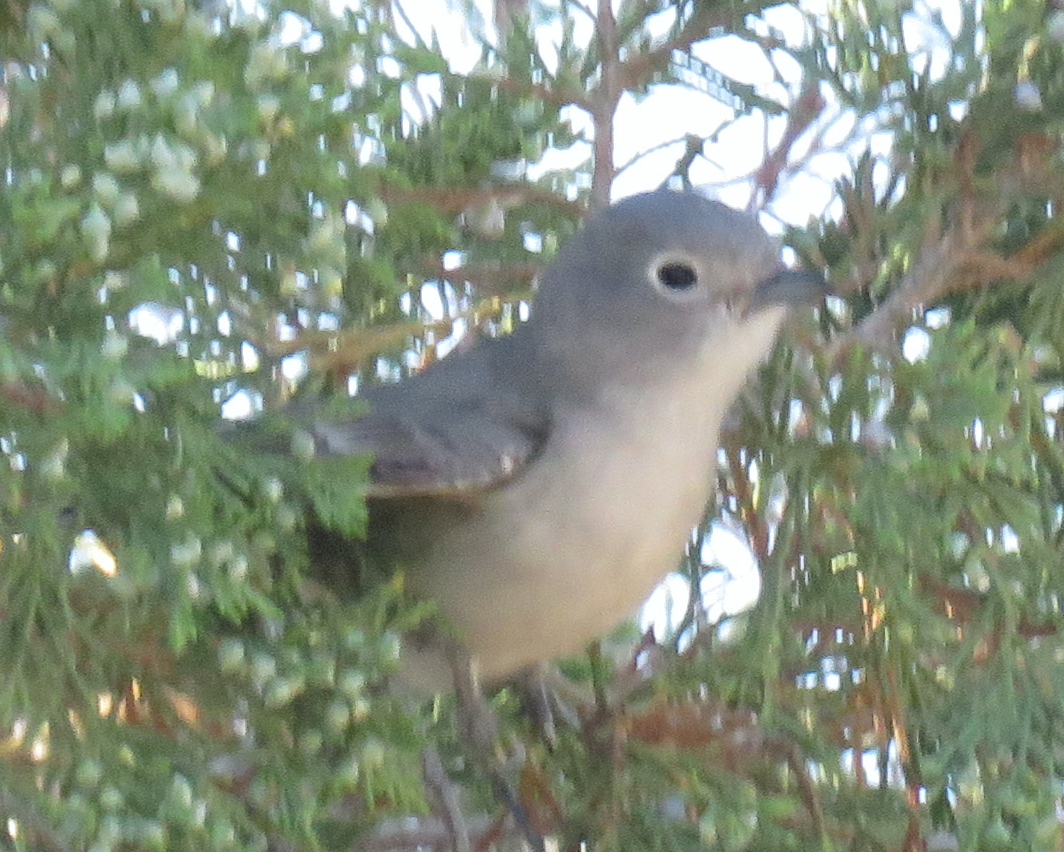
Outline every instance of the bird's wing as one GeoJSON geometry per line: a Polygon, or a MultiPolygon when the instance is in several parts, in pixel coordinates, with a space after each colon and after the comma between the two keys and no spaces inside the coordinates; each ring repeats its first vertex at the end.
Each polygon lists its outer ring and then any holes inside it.
{"type": "Polygon", "coordinates": [[[372,454],[371,480],[366,493],[369,498],[436,496],[466,497],[503,484],[524,469],[546,442],[550,429],[549,414],[519,378],[527,374],[528,364],[521,365],[510,338],[500,340],[481,342],[468,351],[451,356],[424,373],[397,384],[373,388],[360,396],[369,404],[366,414],[345,421],[315,420],[311,430],[317,456],[372,454]]]}

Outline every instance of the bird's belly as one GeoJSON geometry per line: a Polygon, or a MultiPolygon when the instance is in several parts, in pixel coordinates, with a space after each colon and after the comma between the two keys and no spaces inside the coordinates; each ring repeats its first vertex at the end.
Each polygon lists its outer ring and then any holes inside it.
{"type": "Polygon", "coordinates": [[[624,419],[603,440],[585,426],[605,415],[601,411],[568,420],[552,438],[552,446],[517,480],[489,496],[479,511],[438,541],[422,572],[415,571],[411,578],[415,591],[435,599],[469,648],[485,677],[501,676],[534,661],[573,653],[632,614],[660,579],[677,565],[693,527],[698,523],[712,482],[721,411],[700,406],[676,409],[684,399],[673,394],[664,409],[643,403],[646,415],[624,419]]]}

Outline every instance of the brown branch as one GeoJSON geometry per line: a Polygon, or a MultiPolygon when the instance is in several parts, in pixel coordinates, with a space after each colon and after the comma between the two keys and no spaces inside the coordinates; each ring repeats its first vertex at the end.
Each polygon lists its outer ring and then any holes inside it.
{"type": "Polygon", "coordinates": [[[308,352],[312,372],[329,371],[350,374],[362,363],[385,352],[405,346],[411,338],[423,338],[430,334],[440,337],[449,337],[457,320],[465,320],[474,325],[488,317],[496,317],[501,314],[504,305],[522,298],[520,293],[514,295],[498,284],[502,275],[528,285],[541,267],[537,264],[526,264],[502,268],[485,265],[463,267],[447,270],[440,264],[428,266],[429,273],[450,280],[469,281],[482,290],[487,291],[487,296],[469,309],[435,320],[410,319],[381,325],[330,331],[303,329],[292,338],[283,340],[264,334],[262,325],[251,322],[246,315],[241,315],[241,331],[247,342],[273,359],[280,359],[302,352],[308,352]]]}
{"type": "Polygon", "coordinates": [[[582,204],[568,200],[556,193],[532,185],[522,184],[481,187],[433,187],[429,186],[403,187],[382,183],[375,189],[385,201],[398,202],[416,202],[429,204],[445,215],[457,215],[470,208],[495,202],[507,208],[522,203],[536,203],[548,205],[568,214],[583,216],[586,212],[582,204]]]}
{"type": "Polygon", "coordinates": [[[432,747],[423,752],[422,761],[423,775],[427,794],[433,805],[433,809],[445,828],[450,847],[455,852],[472,852],[473,848],[467,823],[462,811],[458,788],[447,775],[438,752],[432,747]]]}
{"type": "Polygon", "coordinates": [[[569,5],[573,8],[582,13],[590,20],[593,22],[595,21],[595,15],[593,10],[588,6],[578,0],[570,0],[569,5]]]}
{"type": "MultiPolygon", "coordinates": [[[[978,189],[974,177],[981,148],[980,136],[970,131],[962,136],[954,149],[954,167],[951,173],[956,187],[957,212],[952,222],[944,225],[941,219],[932,215],[926,219],[923,246],[916,255],[916,259],[889,297],[854,330],[834,342],[827,353],[835,362],[856,343],[885,352],[893,348],[895,332],[913,317],[914,313],[952,293],[958,293],[998,282],[1018,282],[1036,273],[1040,266],[1064,249],[1064,227],[1052,222],[1014,254],[1006,256],[985,247],[1002,223],[1004,214],[1011,203],[1036,191],[1039,195],[1064,189],[1053,155],[1057,148],[1054,142],[1036,134],[1027,134],[1018,141],[1011,161],[995,172],[993,186],[978,189]]],[[[851,232],[875,235],[874,208],[868,211],[867,222],[853,223],[851,232]]],[[[877,269],[879,257],[870,255],[871,267],[877,269]]],[[[847,204],[850,215],[855,205],[847,204]]]]}
{"type": "Polygon", "coordinates": [[[575,106],[589,112],[593,111],[590,100],[584,93],[551,87],[547,84],[512,79],[508,77],[499,77],[483,74],[477,75],[469,75],[474,78],[489,81],[503,90],[513,94],[530,96],[538,100],[556,107],[575,106]]]}
{"type": "Polygon", "coordinates": [[[309,365],[312,372],[348,376],[356,372],[361,365],[384,352],[405,346],[410,339],[423,337],[428,333],[447,338],[453,331],[453,324],[460,319],[474,320],[487,312],[483,307],[431,322],[409,321],[368,328],[350,329],[340,332],[304,331],[291,340],[281,340],[260,338],[248,341],[274,358],[282,358],[305,350],[309,355],[309,365]]]}
{"type": "Polygon", "coordinates": [[[593,151],[593,170],[591,196],[591,210],[601,210],[608,206],[614,175],[614,119],[621,95],[626,87],[620,76],[622,65],[619,56],[619,45],[617,39],[616,20],[613,13],[611,0],[598,0],[597,35],[600,56],[601,80],[591,98],[591,114],[594,126],[593,151]]]}
{"type": "Polygon", "coordinates": [[[956,229],[940,238],[937,244],[923,251],[890,296],[867,317],[850,333],[836,340],[828,349],[828,358],[836,362],[856,344],[879,350],[886,350],[892,346],[896,330],[911,319],[914,311],[941,298],[957,289],[958,272],[975,247],[981,245],[992,233],[997,223],[996,217],[986,216],[979,224],[973,224],[969,233],[956,229]]]}
{"type": "Polygon", "coordinates": [[[9,382],[0,385],[0,400],[8,404],[41,416],[48,414],[54,414],[61,410],[62,406],[60,402],[43,391],[31,389],[23,385],[9,382]]]}
{"type": "MultiPolygon", "coordinates": [[[[926,574],[920,574],[919,579],[919,586],[922,592],[934,598],[937,610],[952,622],[962,627],[978,617],[982,609],[989,601],[988,596],[969,588],[962,588],[951,586],[926,574]]],[[[1056,635],[1060,632],[1058,626],[1050,623],[1035,623],[1025,616],[1021,616],[1015,626],[1016,633],[1026,639],[1033,639],[1056,635]]],[[[996,634],[990,652],[995,651],[1002,637],[996,634]]]]}
{"type": "Polygon", "coordinates": [[[823,838],[828,837],[828,829],[817,786],[810,774],[808,766],[808,760],[796,743],[786,742],[781,742],[775,745],[775,749],[784,751],[789,767],[796,779],[800,799],[809,815],[814,831],[818,837],[823,838]]]}
{"type": "Polygon", "coordinates": [[[726,4],[715,4],[703,3],[700,7],[677,35],[651,50],[637,54],[627,61],[620,64],[618,71],[618,82],[626,89],[638,87],[646,74],[666,64],[674,50],[686,51],[696,42],[708,38],[712,30],[727,25],[731,16],[722,10],[727,8],[726,4]]]}
{"type": "Polygon", "coordinates": [[[802,90],[788,114],[788,122],[785,132],[778,145],[770,152],[757,172],[755,180],[755,188],[762,191],[762,196],[766,201],[774,195],[781,175],[786,169],[792,148],[798,139],[823,112],[827,106],[827,102],[819,92],[819,80],[807,78],[802,90]]]}
{"type": "Polygon", "coordinates": [[[909,819],[903,849],[907,852],[915,852],[923,848],[920,816],[923,808],[920,798],[924,783],[913,751],[907,714],[908,704],[904,698],[897,667],[888,657],[883,673],[885,677],[887,688],[882,696],[888,708],[889,719],[893,738],[897,744],[899,759],[904,771],[907,795],[906,799],[909,810],[909,819]]]}
{"type": "Polygon", "coordinates": [[[514,285],[528,287],[542,268],[542,264],[532,262],[502,266],[489,263],[471,264],[448,268],[437,258],[424,260],[422,270],[426,275],[453,282],[469,282],[486,296],[502,296],[511,295],[514,285]]]}

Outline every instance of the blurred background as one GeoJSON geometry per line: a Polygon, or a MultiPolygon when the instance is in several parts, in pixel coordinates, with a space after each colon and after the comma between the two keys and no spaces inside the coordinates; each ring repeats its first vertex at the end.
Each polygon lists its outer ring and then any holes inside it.
{"type": "Polygon", "coordinates": [[[797,317],[727,423],[714,496],[682,562],[630,624],[548,674],[560,706],[549,727],[534,722],[511,687],[490,694],[501,773],[547,848],[566,850],[1064,850],[1064,686],[1061,597],[1064,587],[1064,230],[1063,226],[1064,6],[1056,0],[796,0],[265,2],[210,0],[1,0],[0,30],[0,850],[477,850],[522,848],[522,833],[460,741],[463,712],[451,695],[419,701],[383,690],[408,632],[431,616],[431,606],[406,598],[399,574],[351,596],[315,577],[303,531],[309,511],[354,539],[364,530],[366,462],[278,464],[222,442],[223,421],[275,416],[294,396],[347,396],[424,368],[473,336],[507,334],[534,309],[533,277],[592,209],[661,184],[701,191],[759,215],[793,263],[824,270],[836,293],[821,312],[797,317]]]}

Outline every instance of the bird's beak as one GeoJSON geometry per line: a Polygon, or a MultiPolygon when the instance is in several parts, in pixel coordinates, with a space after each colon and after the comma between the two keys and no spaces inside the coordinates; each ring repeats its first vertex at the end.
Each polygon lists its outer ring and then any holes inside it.
{"type": "Polygon", "coordinates": [[[831,290],[822,273],[810,270],[780,269],[768,278],[758,283],[754,289],[746,306],[745,313],[750,314],[765,308],[776,306],[783,306],[787,307],[818,304],[831,290]]]}

